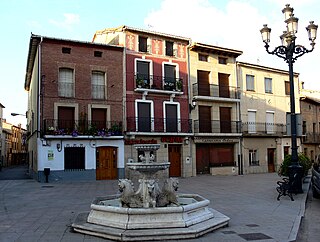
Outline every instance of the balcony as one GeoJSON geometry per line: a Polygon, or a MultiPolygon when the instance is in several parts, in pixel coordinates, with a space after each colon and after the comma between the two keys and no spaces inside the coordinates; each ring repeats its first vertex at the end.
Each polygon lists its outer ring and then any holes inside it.
{"type": "Polygon", "coordinates": [[[190,119],[178,119],[172,118],[174,119],[158,118],[146,118],[130,117],[132,118],[127,118],[127,132],[160,133],[192,133],[192,120],[190,119]]]}
{"type": "Polygon", "coordinates": [[[307,132],[309,133],[305,133],[302,138],[302,143],[307,144],[307,143],[312,144],[316,144],[320,143],[320,134],[318,133],[311,133],[307,132]]]}
{"type": "Polygon", "coordinates": [[[97,121],[75,120],[77,121],[71,120],[63,120],[51,119],[47,119],[43,121],[43,128],[41,131],[42,135],[48,135],[59,136],[70,135],[74,137],[81,136],[98,136],[102,137],[115,136],[123,136],[122,126],[122,122],[118,121],[113,121],[101,122],[97,121]]]}
{"type": "Polygon", "coordinates": [[[182,78],[173,78],[161,76],[145,75],[139,74],[135,76],[136,89],[145,89],[156,90],[181,92],[183,91],[183,85],[182,78]]]}
{"type": "Polygon", "coordinates": [[[286,124],[268,123],[267,123],[245,122],[243,123],[242,124],[242,131],[243,135],[248,136],[259,136],[263,135],[272,136],[282,136],[286,134],[286,124]]]}
{"type": "Polygon", "coordinates": [[[193,90],[193,96],[198,96],[216,98],[222,99],[220,98],[227,99],[240,99],[240,93],[238,88],[237,87],[229,86],[223,86],[212,84],[203,85],[196,83],[195,82],[192,86],[193,90]]]}
{"type": "Polygon", "coordinates": [[[205,133],[232,134],[241,133],[241,121],[227,121],[215,120],[203,121],[195,120],[194,123],[194,132],[197,133],[205,133]]]}

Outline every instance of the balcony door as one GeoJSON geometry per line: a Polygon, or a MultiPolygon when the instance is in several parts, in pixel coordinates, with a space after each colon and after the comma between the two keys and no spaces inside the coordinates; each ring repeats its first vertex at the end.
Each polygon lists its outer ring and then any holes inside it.
{"type": "Polygon", "coordinates": [[[219,97],[230,98],[229,81],[229,74],[218,73],[219,87],[219,97]]]}
{"type": "Polygon", "coordinates": [[[199,132],[202,133],[210,133],[212,132],[211,121],[211,107],[209,106],[203,106],[199,105],[199,132]]]}
{"type": "Polygon", "coordinates": [[[137,109],[138,107],[138,131],[141,132],[151,132],[151,104],[146,102],[138,102],[137,109]]]}
{"type": "Polygon", "coordinates": [[[58,107],[58,129],[71,132],[73,131],[75,122],[74,118],[75,114],[75,110],[74,107],[58,107]]]}
{"type": "Polygon", "coordinates": [[[106,109],[98,108],[95,108],[91,109],[91,111],[92,116],[91,119],[92,120],[91,123],[92,126],[98,129],[102,129],[106,128],[107,118],[107,111],[106,109]]]}
{"type": "Polygon", "coordinates": [[[230,133],[232,132],[231,125],[231,107],[221,107],[219,108],[220,114],[220,132],[223,133],[230,133]]]}
{"type": "Polygon", "coordinates": [[[266,115],[266,130],[267,134],[273,134],[274,132],[274,113],[272,112],[267,112],[266,115]]]}
{"type": "Polygon", "coordinates": [[[147,88],[150,87],[150,62],[146,61],[137,61],[137,71],[136,69],[137,75],[137,80],[140,80],[141,82],[137,84],[142,86],[141,87],[147,88]]]}
{"type": "Polygon", "coordinates": [[[248,133],[252,133],[250,134],[256,133],[256,112],[254,111],[248,111],[248,133]]]}
{"type": "Polygon", "coordinates": [[[166,104],[165,107],[166,116],[165,120],[166,126],[166,132],[178,132],[178,124],[177,109],[177,105],[175,104],[166,104]]]}
{"type": "Polygon", "coordinates": [[[209,73],[211,72],[198,70],[197,73],[198,91],[198,95],[203,96],[210,96],[210,92],[209,77],[209,73]]]}
{"type": "Polygon", "coordinates": [[[176,89],[176,66],[174,65],[164,64],[164,89],[167,90],[172,90],[176,89]]]}

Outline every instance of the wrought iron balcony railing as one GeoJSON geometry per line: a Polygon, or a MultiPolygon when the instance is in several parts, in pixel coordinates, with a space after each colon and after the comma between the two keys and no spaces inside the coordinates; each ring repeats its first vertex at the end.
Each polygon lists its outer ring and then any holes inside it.
{"type": "Polygon", "coordinates": [[[183,90],[183,85],[182,78],[174,78],[163,76],[145,75],[141,74],[137,74],[136,76],[135,74],[136,88],[154,89],[170,91],[178,91],[182,92],[183,90]]]}
{"type": "Polygon", "coordinates": [[[271,135],[277,136],[281,135],[281,136],[286,134],[286,124],[274,123],[269,123],[246,122],[242,123],[242,131],[244,135],[271,135]]]}
{"type": "Polygon", "coordinates": [[[310,143],[315,144],[320,143],[320,133],[314,133],[309,132],[305,133],[302,137],[302,143],[310,143]]]}
{"type": "Polygon", "coordinates": [[[225,98],[236,99],[240,99],[240,93],[239,88],[231,86],[223,86],[219,85],[211,84],[202,85],[197,83],[195,83],[192,85],[193,89],[193,95],[196,96],[203,96],[214,97],[225,98]]]}
{"type": "Polygon", "coordinates": [[[102,122],[98,121],[76,120],[67,120],[49,119],[45,119],[43,123],[42,135],[61,135],[84,136],[122,136],[123,134],[122,126],[122,122],[118,121],[112,121],[102,122]]]}
{"type": "Polygon", "coordinates": [[[127,132],[145,132],[156,133],[154,132],[163,133],[192,133],[192,121],[191,119],[187,119],[165,118],[152,118],[134,117],[130,117],[132,118],[127,118],[127,132]]]}
{"type": "Polygon", "coordinates": [[[203,121],[195,120],[194,123],[194,132],[197,133],[241,133],[241,121],[229,121],[213,120],[203,121]]]}

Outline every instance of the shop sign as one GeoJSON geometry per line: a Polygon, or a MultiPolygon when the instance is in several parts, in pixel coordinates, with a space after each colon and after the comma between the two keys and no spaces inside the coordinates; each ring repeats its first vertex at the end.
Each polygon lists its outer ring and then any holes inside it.
{"type": "Polygon", "coordinates": [[[209,138],[199,137],[195,137],[194,140],[195,143],[235,143],[239,142],[239,139],[220,138],[219,139],[215,138],[209,138]]]}
{"type": "Polygon", "coordinates": [[[183,138],[181,137],[161,137],[161,142],[166,143],[181,143],[183,142],[183,138]]]}
{"type": "Polygon", "coordinates": [[[143,144],[157,144],[157,140],[152,139],[152,140],[135,139],[125,139],[125,145],[143,144]]]}

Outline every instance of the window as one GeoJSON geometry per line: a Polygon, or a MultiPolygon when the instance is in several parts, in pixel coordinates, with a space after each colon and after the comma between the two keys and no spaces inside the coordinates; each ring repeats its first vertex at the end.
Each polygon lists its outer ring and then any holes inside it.
{"type": "Polygon", "coordinates": [[[85,147],[65,147],[64,150],[64,169],[67,170],[72,170],[74,169],[81,170],[85,169],[85,147]]]}
{"type": "Polygon", "coordinates": [[[60,68],[59,71],[59,76],[58,91],[58,95],[61,97],[74,97],[74,86],[73,73],[73,69],[67,68],[60,68]]]}
{"type": "Polygon", "coordinates": [[[264,78],[265,86],[265,93],[272,93],[272,78],[264,78]]]}
{"type": "Polygon", "coordinates": [[[248,133],[256,133],[256,111],[248,111],[248,133]]]}
{"type": "Polygon", "coordinates": [[[94,57],[102,57],[102,52],[100,51],[94,51],[94,57]]]}
{"type": "Polygon", "coordinates": [[[174,65],[164,64],[164,89],[167,90],[171,90],[171,91],[176,89],[176,66],[174,65]]]}
{"type": "Polygon", "coordinates": [[[151,103],[145,102],[138,102],[137,106],[138,118],[138,123],[137,127],[139,132],[151,132],[152,130],[152,121],[153,121],[151,117],[151,103]]]}
{"type": "Polygon", "coordinates": [[[259,166],[259,162],[258,157],[257,150],[251,149],[249,151],[249,165],[252,166],[259,166]]]}
{"type": "Polygon", "coordinates": [[[201,61],[208,62],[208,55],[202,54],[199,53],[198,56],[198,60],[201,61]]]}
{"type": "Polygon", "coordinates": [[[175,104],[166,104],[165,107],[166,117],[165,122],[166,128],[166,132],[178,132],[178,122],[177,109],[177,105],[175,104]]]}
{"type": "Polygon", "coordinates": [[[91,126],[97,128],[99,130],[106,129],[107,119],[107,109],[99,108],[92,108],[91,111],[91,126]]]}
{"type": "Polygon", "coordinates": [[[267,112],[266,115],[266,130],[267,134],[273,134],[274,132],[274,113],[272,112],[267,112]]]}
{"type": "Polygon", "coordinates": [[[139,51],[142,52],[147,52],[147,37],[139,36],[139,51]]]}
{"type": "Polygon", "coordinates": [[[290,82],[289,81],[285,81],[285,95],[290,95],[290,82]]]}
{"type": "Polygon", "coordinates": [[[67,54],[71,54],[71,48],[65,47],[62,48],[62,53],[67,54]]]}
{"type": "Polygon", "coordinates": [[[166,55],[169,56],[173,56],[173,42],[167,41],[165,42],[166,46],[166,55]]]}
{"type": "Polygon", "coordinates": [[[91,88],[92,86],[92,98],[95,99],[105,99],[105,74],[104,72],[94,71],[92,73],[91,88]]]}
{"type": "Polygon", "coordinates": [[[306,121],[303,121],[302,128],[302,134],[305,135],[306,135],[307,131],[307,126],[306,121]]]}
{"type": "Polygon", "coordinates": [[[255,91],[254,80],[254,76],[252,75],[248,75],[247,73],[246,78],[246,90],[249,91],[255,91]]]}
{"type": "Polygon", "coordinates": [[[137,61],[136,64],[136,83],[137,87],[142,88],[150,88],[150,70],[151,62],[147,61],[137,61]]]}
{"type": "Polygon", "coordinates": [[[68,134],[72,133],[75,128],[75,118],[74,120],[75,114],[75,108],[73,107],[69,107],[59,106],[58,109],[58,129],[64,134],[68,134]]]}
{"type": "Polygon", "coordinates": [[[218,62],[219,64],[223,64],[226,65],[227,63],[227,58],[225,57],[218,57],[218,62]]]}

